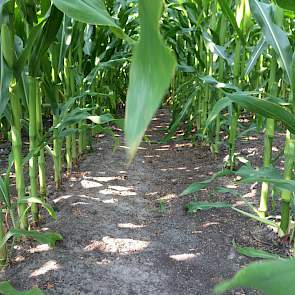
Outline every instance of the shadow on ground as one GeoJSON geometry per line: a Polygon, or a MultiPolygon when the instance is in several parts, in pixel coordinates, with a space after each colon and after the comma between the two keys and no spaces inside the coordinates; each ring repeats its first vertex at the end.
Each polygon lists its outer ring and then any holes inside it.
{"type": "MultiPolygon", "coordinates": [[[[253,226],[250,221],[228,210],[202,212],[193,216],[188,216],[182,206],[190,200],[180,198],[179,193],[193,181],[204,179],[219,169],[223,159],[214,159],[207,147],[199,146],[194,147],[186,142],[174,142],[167,144],[143,144],[134,163],[130,167],[126,167],[125,150],[123,145],[114,152],[112,150],[112,139],[105,137],[98,139],[91,154],[80,165],[80,175],[72,176],[64,186],[63,191],[50,197],[57,211],[58,222],[47,220],[44,227],[60,232],[65,239],[52,250],[43,245],[38,246],[29,242],[15,248],[16,257],[2,274],[2,278],[9,279],[18,289],[26,289],[35,286],[42,288],[46,294],[68,294],[173,295],[212,294],[212,289],[215,284],[231,276],[245,264],[248,260],[236,254],[232,247],[232,239],[250,240],[249,231],[253,226]]],[[[164,109],[153,122],[150,131],[153,137],[160,136],[167,121],[167,113],[164,109]]],[[[226,200],[232,202],[229,196],[212,194],[207,189],[196,196],[199,200],[226,200]]],[[[232,294],[256,294],[249,291],[240,291],[232,294]]],[[[216,185],[230,184],[232,180],[228,179],[216,185]]]]}

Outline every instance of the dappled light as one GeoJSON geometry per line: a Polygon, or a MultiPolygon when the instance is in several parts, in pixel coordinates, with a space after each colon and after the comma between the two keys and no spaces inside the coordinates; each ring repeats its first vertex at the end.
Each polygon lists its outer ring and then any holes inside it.
{"type": "Polygon", "coordinates": [[[47,274],[49,272],[58,270],[60,267],[60,265],[54,260],[50,260],[45,263],[39,268],[33,271],[30,275],[30,277],[36,277],[47,274]]]}
{"type": "Polygon", "coordinates": [[[184,253],[182,254],[172,255],[168,256],[173,260],[180,262],[187,261],[189,261],[201,255],[199,253],[195,254],[189,253],[184,253]]]}
{"type": "Polygon", "coordinates": [[[88,294],[117,295],[177,295],[240,294],[295,295],[295,200],[295,0],[216,0],[212,1],[148,0],[33,0],[0,0],[0,293],[46,295],[88,294]]]}
{"type": "Polygon", "coordinates": [[[83,249],[86,251],[97,251],[105,253],[120,253],[118,254],[123,255],[132,254],[133,253],[142,251],[147,248],[150,243],[151,242],[141,240],[129,239],[114,238],[106,236],[107,237],[103,237],[101,241],[90,241],[92,242],[83,249]]]}

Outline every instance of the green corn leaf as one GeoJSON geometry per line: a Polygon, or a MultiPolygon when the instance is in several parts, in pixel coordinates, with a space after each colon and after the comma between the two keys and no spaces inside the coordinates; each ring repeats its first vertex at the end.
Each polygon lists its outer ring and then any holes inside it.
{"type": "Polygon", "coordinates": [[[226,203],[220,202],[211,203],[209,202],[197,202],[193,201],[191,202],[185,206],[187,210],[187,212],[191,214],[196,212],[199,211],[214,209],[229,208],[233,207],[232,206],[226,203]]]}
{"type": "Polygon", "coordinates": [[[291,72],[292,56],[292,48],[287,35],[279,26],[274,23],[273,16],[273,7],[269,4],[264,3],[257,0],[250,0],[250,5],[253,15],[263,31],[263,34],[267,42],[271,45],[278,55],[280,64],[286,72],[289,83],[292,85],[292,76],[291,72]]]}
{"type": "Polygon", "coordinates": [[[243,287],[251,288],[256,289],[262,291],[266,295],[288,295],[295,294],[295,287],[294,283],[295,271],[295,259],[288,260],[277,260],[264,262],[260,262],[251,264],[244,268],[240,271],[230,280],[224,282],[216,286],[214,290],[214,294],[222,294],[227,291],[238,288],[243,287]]]}
{"type": "Polygon", "coordinates": [[[258,59],[267,47],[267,43],[264,37],[263,37],[259,40],[258,44],[255,47],[250,55],[250,58],[247,64],[245,71],[245,75],[249,75],[249,74],[254,67],[258,59]]]}
{"type": "Polygon", "coordinates": [[[50,15],[46,21],[42,29],[39,33],[38,38],[35,42],[32,53],[30,56],[29,65],[29,72],[31,76],[35,76],[39,70],[39,66],[41,59],[48,49],[51,44],[56,38],[57,33],[59,30],[62,23],[63,17],[62,12],[58,10],[55,6],[51,6],[50,15]]]}
{"type": "Polygon", "coordinates": [[[110,114],[102,114],[104,115],[96,116],[88,116],[87,119],[88,119],[94,123],[97,124],[105,124],[113,121],[116,119],[110,114]]]}
{"type": "Polygon", "coordinates": [[[47,244],[51,247],[54,247],[57,241],[59,241],[63,240],[63,238],[60,234],[53,232],[45,232],[41,233],[37,231],[29,231],[17,229],[12,229],[7,232],[7,233],[3,239],[0,243],[0,248],[4,246],[9,239],[13,237],[17,238],[26,237],[31,238],[37,241],[42,244],[47,244]]]}
{"type": "Polygon", "coordinates": [[[168,88],[175,71],[176,65],[176,61],[174,56],[169,49],[165,46],[159,31],[159,23],[162,7],[162,1],[139,0],[140,21],[141,25],[140,40],[135,49],[130,72],[130,81],[127,98],[126,116],[125,133],[127,146],[129,147],[129,159],[132,159],[135,155],[142,138],[153,116],[160,105],[162,99],[168,88]]]}
{"type": "Polygon", "coordinates": [[[0,198],[5,205],[6,208],[10,208],[10,201],[9,194],[8,185],[4,178],[2,177],[0,177],[0,198]]]}
{"type": "Polygon", "coordinates": [[[237,33],[243,44],[245,44],[245,39],[242,32],[238,26],[236,19],[233,12],[232,13],[232,9],[229,7],[228,2],[227,0],[218,0],[220,6],[222,11],[229,21],[230,22],[234,29],[237,33]]]}
{"type": "Polygon", "coordinates": [[[42,205],[47,211],[51,217],[55,220],[57,220],[57,218],[56,214],[54,210],[50,205],[39,198],[31,197],[29,197],[24,200],[19,202],[20,203],[34,203],[42,205]]]}
{"type": "Polygon", "coordinates": [[[232,102],[228,97],[224,97],[224,98],[218,100],[214,105],[211,111],[208,116],[206,123],[205,130],[206,132],[206,130],[209,126],[225,108],[229,107],[232,103],[232,102]]]}
{"type": "Polygon", "coordinates": [[[17,60],[15,68],[18,72],[19,73],[21,72],[26,64],[26,63],[30,56],[32,49],[36,44],[38,36],[40,36],[41,33],[43,28],[44,23],[44,19],[41,23],[36,26],[31,28],[30,30],[30,34],[26,43],[26,46],[21,53],[17,60]]]}
{"type": "Polygon", "coordinates": [[[204,83],[209,85],[215,88],[222,89],[234,90],[238,92],[240,89],[234,85],[229,83],[225,83],[217,81],[215,78],[209,75],[205,76],[200,76],[200,78],[204,83]]]}
{"type": "Polygon", "coordinates": [[[294,11],[295,11],[295,4],[294,0],[275,0],[276,3],[281,7],[287,10],[294,11]]]}
{"type": "Polygon", "coordinates": [[[283,123],[288,130],[292,133],[295,133],[295,118],[293,114],[289,111],[283,107],[277,104],[267,100],[259,99],[255,97],[245,94],[240,93],[238,94],[229,94],[226,96],[234,102],[240,105],[249,111],[255,113],[260,114],[268,118],[272,118],[283,123]]]}
{"type": "Polygon", "coordinates": [[[4,113],[7,106],[7,104],[9,100],[9,86],[13,76],[13,72],[12,71],[6,64],[2,56],[0,56],[0,63],[1,61],[0,70],[0,119],[3,115],[3,113],[4,113]]]}
{"type": "Polygon", "coordinates": [[[213,42],[212,38],[207,32],[203,32],[202,34],[205,41],[206,46],[211,52],[211,53],[215,54],[220,57],[227,61],[227,63],[230,65],[228,66],[233,66],[233,62],[234,64],[232,57],[226,52],[226,48],[222,46],[218,45],[213,42]]]}
{"type": "Polygon", "coordinates": [[[207,188],[211,182],[215,180],[216,178],[231,175],[235,173],[235,172],[226,169],[216,173],[207,180],[201,182],[197,182],[192,184],[184,190],[181,194],[181,196],[183,196],[198,192],[199,191],[202,189],[207,188]]]}
{"type": "Polygon", "coordinates": [[[279,259],[282,258],[278,255],[270,253],[266,251],[260,249],[256,249],[251,247],[243,247],[235,243],[233,245],[235,250],[240,254],[245,256],[253,258],[268,259],[279,259]]]}
{"type": "Polygon", "coordinates": [[[115,22],[111,16],[110,16],[104,3],[102,0],[78,0],[74,1],[64,0],[52,0],[52,1],[56,7],[70,17],[83,23],[95,25],[106,26],[112,28],[114,32],[117,36],[125,39],[128,41],[133,42],[122,30],[115,22]]]}
{"type": "Polygon", "coordinates": [[[34,288],[30,290],[24,291],[19,291],[14,288],[8,281],[2,281],[4,282],[0,282],[0,294],[7,295],[44,295],[43,291],[42,291],[38,288],[34,288]]]}
{"type": "Polygon", "coordinates": [[[160,141],[163,143],[169,141],[176,131],[179,125],[183,120],[185,116],[189,110],[198,90],[198,88],[197,87],[187,99],[186,103],[184,104],[182,109],[181,111],[170,128],[168,134],[164,136],[164,138],[160,141]]]}

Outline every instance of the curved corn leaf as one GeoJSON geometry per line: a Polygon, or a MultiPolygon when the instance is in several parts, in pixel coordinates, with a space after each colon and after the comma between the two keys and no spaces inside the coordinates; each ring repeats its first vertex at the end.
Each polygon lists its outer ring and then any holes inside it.
{"type": "Polygon", "coordinates": [[[188,213],[193,214],[191,213],[195,213],[198,211],[208,210],[212,209],[231,208],[232,206],[226,203],[220,202],[211,203],[209,202],[197,202],[193,201],[189,203],[184,207],[186,208],[188,213]]]}
{"type": "Polygon", "coordinates": [[[209,75],[205,76],[200,76],[200,78],[204,83],[209,85],[218,89],[226,89],[238,91],[242,91],[237,87],[233,85],[234,84],[220,82],[216,80],[216,79],[209,75]]]}
{"type": "Polygon", "coordinates": [[[3,239],[0,243],[0,248],[4,246],[8,240],[12,237],[20,238],[22,237],[26,237],[31,238],[37,241],[42,244],[47,244],[51,247],[54,247],[57,241],[59,241],[63,240],[63,238],[60,234],[53,232],[45,232],[41,233],[37,231],[29,231],[18,229],[12,229],[7,232],[7,233],[3,239]]]}
{"type": "Polygon", "coordinates": [[[267,47],[267,43],[264,37],[262,37],[259,41],[258,43],[253,50],[251,54],[251,56],[247,64],[245,71],[245,75],[248,75],[251,71],[255,65],[257,61],[260,56],[264,51],[267,47]]]}
{"type": "Polygon", "coordinates": [[[263,34],[266,40],[273,48],[276,52],[279,58],[279,62],[282,67],[286,72],[289,82],[292,86],[292,76],[291,72],[292,58],[292,48],[286,33],[277,25],[274,23],[273,16],[273,7],[269,4],[263,3],[257,0],[250,0],[250,5],[253,15],[263,31],[263,34]]]}
{"type": "Polygon", "coordinates": [[[35,40],[36,44],[34,44],[32,54],[30,55],[29,66],[29,72],[32,77],[37,74],[39,70],[39,66],[41,59],[48,49],[51,44],[56,38],[57,32],[59,31],[63,18],[63,13],[54,6],[52,6],[50,11],[50,15],[46,21],[41,31],[37,32],[39,33],[37,40],[35,40]]]}
{"type": "Polygon", "coordinates": [[[240,254],[245,256],[253,258],[270,259],[280,259],[281,257],[279,255],[273,254],[263,250],[257,249],[250,247],[243,247],[235,243],[233,244],[235,251],[236,251],[240,254]]]}
{"type": "Polygon", "coordinates": [[[38,288],[34,288],[30,290],[24,291],[19,291],[14,288],[8,281],[3,281],[5,282],[0,282],[0,293],[4,295],[44,295],[43,291],[42,291],[38,288]]]}
{"type": "Polygon", "coordinates": [[[139,0],[140,21],[141,25],[140,40],[135,49],[130,72],[130,81],[127,98],[125,131],[126,141],[129,151],[129,159],[132,159],[135,155],[142,138],[153,116],[160,105],[162,99],[169,86],[176,67],[176,60],[170,49],[165,46],[160,34],[159,23],[162,7],[162,1],[139,0]]]}
{"type": "Polygon", "coordinates": [[[232,102],[228,97],[224,97],[224,98],[218,100],[214,105],[211,111],[208,116],[206,123],[205,130],[206,132],[206,130],[211,123],[215,120],[222,110],[228,107],[232,104],[232,102]]]}
{"type": "Polygon", "coordinates": [[[206,46],[211,52],[211,53],[216,55],[226,60],[229,65],[229,66],[233,66],[233,58],[226,52],[226,48],[222,46],[218,45],[213,42],[212,38],[207,32],[203,32],[202,34],[205,41],[206,46]]]}
{"type": "Polygon", "coordinates": [[[168,142],[176,131],[179,125],[183,120],[188,111],[189,110],[194,98],[195,98],[198,89],[197,87],[187,99],[186,103],[184,104],[182,109],[181,111],[170,128],[168,134],[164,136],[164,137],[161,141],[161,143],[168,142]]]}
{"type": "Polygon", "coordinates": [[[263,292],[267,295],[286,295],[295,294],[295,287],[294,283],[295,271],[295,259],[288,260],[277,260],[264,262],[260,262],[251,264],[244,268],[240,271],[230,280],[224,282],[216,286],[214,290],[214,294],[222,294],[227,291],[237,288],[244,287],[250,288],[257,289],[263,292]]]}
{"type": "Polygon", "coordinates": [[[217,178],[234,174],[235,172],[226,169],[216,173],[207,180],[201,182],[197,182],[192,184],[183,191],[180,196],[183,196],[198,192],[199,191],[209,186],[210,183],[217,178]]]}
{"type": "Polygon", "coordinates": [[[51,217],[55,220],[57,220],[57,217],[55,212],[51,205],[50,205],[39,198],[34,197],[30,197],[18,202],[21,203],[33,203],[42,205],[47,211],[51,217]]]}
{"type": "Polygon", "coordinates": [[[52,1],[56,7],[70,17],[81,22],[94,25],[106,26],[112,28],[115,33],[116,33],[118,37],[124,38],[128,41],[132,41],[122,30],[115,22],[108,12],[106,8],[105,3],[101,0],[77,0],[73,1],[65,0],[52,0],[52,1]]]}
{"type": "Polygon", "coordinates": [[[271,118],[276,120],[282,122],[285,126],[290,132],[295,134],[295,118],[293,114],[289,111],[283,107],[277,104],[267,100],[259,99],[255,97],[249,95],[243,94],[228,94],[227,97],[236,103],[240,105],[249,111],[255,113],[260,114],[268,118],[271,118]]]}

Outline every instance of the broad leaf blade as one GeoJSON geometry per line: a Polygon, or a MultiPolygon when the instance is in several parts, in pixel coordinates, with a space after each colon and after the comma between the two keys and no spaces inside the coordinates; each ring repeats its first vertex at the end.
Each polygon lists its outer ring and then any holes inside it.
{"type": "Polygon", "coordinates": [[[280,256],[275,254],[270,253],[266,251],[260,249],[256,249],[251,247],[243,247],[239,245],[234,243],[234,249],[240,254],[249,257],[253,258],[270,259],[280,259],[280,256]]]}
{"type": "Polygon", "coordinates": [[[288,128],[291,133],[295,133],[295,118],[293,114],[289,111],[283,107],[277,104],[270,101],[265,100],[256,98],[252,96],[244,94],[228,94],[227,96],[234,102],[240,105],[249,111],[255,113],[260,114],[268,118],[271,118],[280,121],[284,124],[286,128],[288,128]]]}
{"type": "Polygon", "coordinates": [[[140,19],[141,25],[140,40],[135,49],[130,72],[130,81],[127,98],[126,117],[125,133],[127,146],[129,147],[129,158],[132,159],[135,155],[142,138],[153,116],[160,105],[162,99],[168,88],[174,73],[176,66],[176,61],[174,56],[169,49],[165,46],[159,31],[159,23],[162,6],[162,1],[140,0],[139,5],[140,19]]]}
{"type": "Polygon", "coordinates": [[[245,75],[248,75],[254,67],[257,61],[260,56],[264,51],[267,47],[267,43],[264,37],[260,39],[260,40],[253,50],[251,54],[251,56],[247,64],[245,71],[245,75]]]}
{"type": "Polygon", "coordinates": [[[216,173],[208,179],[204,181],[200,182],[197,182],[193,183],[188,187],[181,193],[181,196],[189,195],[190,194],[195,193],[209,186],[210,183],[216,179],[216,178],[231,175],[236,173],[227,169],[226,169],[216,173]]]}
{"type": "Polygon", "coordinates": [[[264,36],[266,40],[274,49],[279,57],[279,61],[284,70],[285,70],[290,84],[292,83],[291,67],[292,61],[292,48],[286,33],[277,25],[273,22],[273,9],[271,5],[255,0],[250,0],[250,4],[251,10],[256,20],[262,29],[264,36]]]}
{"type": "Polygon", "coordinates": [[[26,291],[19,291],[14,288],[8,281],[3,281],[5,282],[0,282],[0,293],[6,295],[44,295],[44,293],[38,288],[34,288],[30,290],[26,291]]]}
{"type": "Polygon", "coordinates": [[[119,37],[124,38],[130,41],[128,37],[122,30],[114,21],[112,17],[109,14],[103,0],[77,0],[73,1],[69,0],[52,0],[52,1],[56,7],[70,17],[83,23],[110,27],[116,32],[119,37]]]}
{"type": "Polygon", "coordinates": [[[233,207],[232,206],[226,203],[220,202],[211,203],[209,202],[198,202],[192,201],[186,205],[187,212],[191,214],[196,212],[199,211],[214,209],[229,208],[233,207]]]}
{"type": "Polygon", "coordinates": [[[257,289],[263,292],[267,295],[286,295],[295,294],[295,287],[294,283],[295,271],[295,258],[290,260],[276,260],[272,261],[255,263],[251,264],[240,271],[230,280],[224,282],[216,286],[214,290],[214,294],[222,294],[227,291],[237,288],[244,287],[250,288],[257,289]]]}
{"type": "Polygon", "coordinates": [[[7,233],[4,238],[0,243],[0,248],[3,247],[10,238],[13,237],[19,238],[24,237],[32,238],[42,244],[47,244],[51,247],[55,247],[54,246],[57,241],[63,240],[63,238],[60,234],[53,232],[45,232],[41,233],[37,231],[31,231],[16,229],[12,229],[7,232],[7,233]]]}

